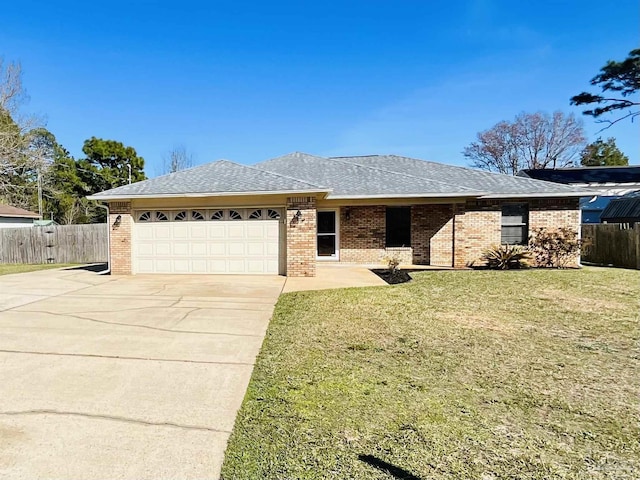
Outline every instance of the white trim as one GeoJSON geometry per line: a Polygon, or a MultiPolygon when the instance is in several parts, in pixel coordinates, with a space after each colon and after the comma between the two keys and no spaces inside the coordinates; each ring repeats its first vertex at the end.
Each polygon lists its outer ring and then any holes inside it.
{"type": "Polygon", "coordinates": [[[357,199],[369,199],[402,198],[410,199],[413,198],[472,198],[480,197],[488,194],[485,192],[475,192],[444,193],[428,193],[420,194],[416,193],[406,194],[391,194],[369,195],[328,195],[326,199],[328,200],[357,199]]]}
{"type": "Polygon", "coordinates": [[[323,208],[317,209],[316,214],[323,212],[335,212],[335,254],[331,256],[318,256],[317,241],[318,234],[317,227],[318,223],[316,220],[316,261],[339,261],[340,255],[340,208],[338,207],[336,208],[323,208]]]}
{"type": "Polygon", "coordinates": [[[316,193],[330,193],[331,190],[324,189],[320,190],[311,190],[267,191],[254,191],[232,192],[214,192],[192,193],[160,194],[132,194],[100,195],[98,194],[85,197],[90,200],[104,201],[119,200],[127,200],[165,198],[201,198],[210,197],[233,196],[269,195],[286,195],[316,193]]]}
{"type": "Polygon", "coordinates": [[[542,193],[520,194],[495,194],[485,195],[478,198],[480,199],[501,199],[524,198],[555,198],[574,197],[593,196],[593,192],[587,191],[581,192],[575,192],[553,193],[542,193]]]}
{"type": "Polygon", "coordinates": [[[532,193],[522,194],[474,192],[407,194],[354,195],[331,195],[331,190],[302,190],[280,191],[255,191],[233,192],[191,193],[163,194],[144,194],[138,195],[134,194],[124,195],[95,195],[87,196],[86,199],[101,201],[173,198],[199,198],[218,197],[264,195],[302,195],[314,193],[323,193],[327,194],[324,199],[331,200],[374,199],[418,198],[472,198],[487,199],[518,198],[555,198],[588,196],[593,195],[592,191],[585,190],[581,192],[532,193]]]}

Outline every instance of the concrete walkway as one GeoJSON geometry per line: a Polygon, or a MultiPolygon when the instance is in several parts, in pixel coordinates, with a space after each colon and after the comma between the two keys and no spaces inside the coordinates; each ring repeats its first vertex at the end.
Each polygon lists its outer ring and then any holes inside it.
{"type": "Polygon", "coordinates": [[[214,276],[161,276],[106,277],[84,270],[48,270],[0,277],[0,478],[73,480],[150,479],[217,479],[226,445],[275,304],[285,281],[284,277],[214,276]]]}
{"type": "MultiPolygon", "coordinates": [[[[344,264],[324,264],[318,263],[316,266],[316,277],[288,277],[284,286],[283,293],[299,291],[356,287],[379,286],[387,285],[387,283],[371,271],[369,267],[344,264]]],[[[376,268],[385,268],[379,266],[376,268]]]]}

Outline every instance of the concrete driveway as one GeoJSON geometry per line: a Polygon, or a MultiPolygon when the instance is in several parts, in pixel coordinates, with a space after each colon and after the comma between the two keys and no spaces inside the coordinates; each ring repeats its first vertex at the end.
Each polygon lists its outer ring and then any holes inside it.
{"type": "Polygon", "coordinates": [[[246,276],[154,276],[110,277],[83,270],[51,270],[0,277],[0,479],[136,479],[218,479],[224,450],[276,301],[284,285],[284,277],[246,276]]]}

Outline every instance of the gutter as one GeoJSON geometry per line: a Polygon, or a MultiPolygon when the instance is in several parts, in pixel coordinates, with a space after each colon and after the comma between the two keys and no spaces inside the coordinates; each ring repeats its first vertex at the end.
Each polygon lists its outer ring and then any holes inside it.
{"type": "Polygon", "coordinates": [[[413,198],[464,198],[468,197],[473,198],[481,197],[486,192],[460,192],[456,193],[430,193],[420,194],[416,193],[406,194],[391,194],[369,195],[328,195],[326,200],[339,200],[362,199],[369,199],[404,198],[408,199],[413,198]]]}
{"type": "Polygon", "coordinates": [[[572,197],[582,197],[593,196],[595,193],[588,191],[581,192],[573,192],[541,193],[519,194],[491,194],[478,197],[481,199],[499,199],[522,198],[549,198],[572,197]]]}
{"type": "Polygon", "coordinates": [[[182,193],[160,194],[137,194],[93,195],[85,197],[90,200],[104,201],[145,199],[149,198],[153,199],[162,198],[201,198],[212,197],[235,196],[268,195],[302,195],[312,193],[322,193],[329,194],[332,190],[324,189],[302,190],[278,191],[257,191],[235,192],[218,192],[196,193],[182,193]]]}

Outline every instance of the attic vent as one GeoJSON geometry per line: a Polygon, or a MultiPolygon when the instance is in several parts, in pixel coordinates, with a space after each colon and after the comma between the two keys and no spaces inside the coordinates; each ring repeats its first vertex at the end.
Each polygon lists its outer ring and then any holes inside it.
{"type": "Polygon", "coordinates": [[[129,213],[131,209],[131,206],[130,202],[125,202],[119,201],[121,202],[110,202],[109,205],[110,209],[112,213],[129,213]]]}

